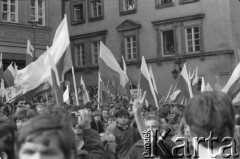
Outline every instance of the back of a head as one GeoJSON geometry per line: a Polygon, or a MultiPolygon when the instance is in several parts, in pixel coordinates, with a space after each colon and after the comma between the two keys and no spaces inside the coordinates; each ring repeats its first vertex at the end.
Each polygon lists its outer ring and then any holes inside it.
{"type": "MultiPolygon", "coordinates": [[[[218,137],[219,141],[222,141],[223,138],[227,136],[233,137],[234,133],[235,118],[235,114],[233,106],[230,98],[228,95],[221,92],[205,92],[193,97],[188,103],[186,107],[184,117],[187,125],[189,125],[192,136],[200,137],[204,137],[207,138],[210,134],[210,132],[212,132],[214,137],[218,137]]],[[[220,143],[216,143],[215,146],[221,146],[220,143]]],[[[207,147],[207,142],[206,142],[202,144],[207,147]]]]}
{"type": "Polygon", "coordinates": [[[4,151],[7,154],[8,158],[9,159],[14,159],[14,136],[16,135],[14,135],[17,129],[15,125],[12,123],[4,121],[0,121],[0,158],[2,158],[2,156],[1,156],[4,151]]]}
{"type": "Polygon", "coordinates": [[[37,115],[37,114],[34,110],[30,109],[23,108],[19,108],[14,115],[14,120],[16,121],[18,118],[20,120],[25,119],[29,119],[37,115]]]}
{"type": "Polygon", "coordinates": [[[16,145],[16,149],[18,153],[22,145],[27,142],[38,142],[40,141],[42,145],[47,145],[51,139],[53,137],[57,138],[60,147],[62,151],[65,156],[65,158],[69,158],[76,149],[75,144],[74,132],[69,123],[66,123],[65,119],[62,119],[61,116],[54,114],[42,114],[31,119],[24,124],[21,130],[20,129],[17,136],[16,145]]]}

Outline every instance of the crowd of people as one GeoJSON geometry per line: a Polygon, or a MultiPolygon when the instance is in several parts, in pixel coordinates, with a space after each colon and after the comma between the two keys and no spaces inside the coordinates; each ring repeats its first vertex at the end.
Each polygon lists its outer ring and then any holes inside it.
{"type": "Polygon", "coordinates": [[[142,95],[138,95],[132,104],[126,96],[113,100],[108,103],[99,104],[94,100],[83,105],[79,106],[68,106],[70,105],[59,106],[55,105],[50,95],[47,100],[42,97],[34,97],[29,103],[23,98],[18,99],[13,103],[0,103],[0,159],[142,159],[147,157],[143,155],[146,144],[144,133],[149,129],[153,136],[151,141],[152,147],[149,158],[163,159],[174,158],[221,158],[226,157],[235,158],[239,158],[238,153],[240,153],[240,132],[239,123],[240,105],[233,105],[229,96],[221,92],[203,92],[189,100],[186,105],[161,102],[159,109],[153,105],[146,106],[144,101],[147,91],[142,95]],[[225,141],[226,136],[232,138],[234,142],[225,141]],[[213,136],[214,142],[209,144],[208,139],[213,136]],[[197,141],[197,146],[194,139],[202,140],[202,142],[197,141]],[[222,149],[226,144],[228,148],[222,149]],[[165,137],[162,135],[167,132],[165,137]]]}

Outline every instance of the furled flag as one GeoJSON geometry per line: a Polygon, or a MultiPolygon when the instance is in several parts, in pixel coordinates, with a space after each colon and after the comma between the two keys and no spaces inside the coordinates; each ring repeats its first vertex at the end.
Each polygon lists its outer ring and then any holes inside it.
{"type": "MultiPolygon", "coordinates": [[[[18,70],[17,72],[16,81],[15,79],[16,84],[21,86],[24,90],[23,91],[24,94],[34,89],[36,89],[42,84],[48,82],[50,77],[51,77],[51,73],[50,64],[48,58],[47,51],[41,55],[38,59],[23,69],[22,70],[18,70]]],[[[66,52],[68,47],[69,47],[70,42],[68,28],[67,19],[66,15],[65,15],[55,34],[53,43],[49,50],[50,53],[55,65],[57,64],[66,52]]]]}
{"type": "Polygon", "coordinates": [[[82,90],[81,89],[84,106],[87,102],[90,102],[90,100],[87,89],[86,88],[85,84],[81,75],[81,83],[80,83],[82,90]]]}
{"type": "Polygon", "coordinates": [[[192,84],[191,82],[192,86],[192,90],[193,94],[194,95],[198,94],[198,81],[199,77],[198,72],[198,67],[196,67],[196,70],[194,76],[192,80],[192,84]]]}
{"type": "Polygon", "coordinates": [[[108,103],[110,99],[109,94],[108,96],[108,91],[106,87],[101,79],[100,73],[99,72],[98,83],[98,103],[108,103]]]}
{"type": "Polygon", "coordinates": [[[182,91],[179,90],[174,91],[170,96],[169,95],[170,101],[174,101],[180,93],[182,91]]]}
{"type": "Polygon", "coordinates": [[[142,60],[141,69],[140,68],[141,72],[139,86],[141,90],[142,94],[145,90],[147,92],[146,96],[146,100],[147,100],[149,105],[155,105],[158,109],[159,107],[158,102],[153,86],[149,73],[146,62],[144,56],[142,56],[142,60]]]}
{"type": "Polygon", "coordinates": [[[2,53],[1,51],[0,58],[0,81],[3,77],[3,66],[2,57],[2,53]]]}
{"type": "Polygon", "coordinates": [[[130,81],[127,74],[127,69],[125,61],[123,56],[122,55],[123,69],[124,70],[120,69],[120,85],[118,89],[119,93],[123,95],[125,95],[125,94],[130,96],[130,81]]]}
{"type": "Polygon", "coordinates": [[[67,103],[69,105],[70,104],[69,91],[69,85],[67,85],[67,87],[64,93],[63,94],[63,102],[67,103]]]}
{"type": "Polygon", "coordinates": [[[203,76],[202,78],[201,87],[201,92],[205,92],[206,90],[205,80],[203,76]]]}
{"type": "Polygon", "coordinates": [[[226,85],[225,85],[223,89],[222,87],[222,92],[226,93],[233,99],[235,98],[240,91],[240,63],[238,63],[238,64],[234,70],[226,85]]]}
{"type": "Polygon", "coordinates": [[[33,57],[34,49],[32,45],[31,44],[30,40],[28,38],[27,42],[27,46],[26,57],[26,66],[33,62],[33,57]]]}
{"type": "Polygon", "coordinates": [[[150,65],[149,69],[149,73],[153,86],[156,93],[157,96],[158,94],[158,92],[156,83],[153,73],[151,65],[150,65]]]}
{"type": "Polygon", "coordinates": [[[2,102],[5,100],[3,100],[5,96],[5,91],[4,80],[2,78],[1,82],[0,95],[1,99],[2,97],[2,102]]]}
{"type": "Polygon", "coordinates": [[[179,80],[177,84],[177,88],[180,89],[181,92],[184,97],[185,95],[185,98],[189,99],[193,97],[192,91],[192,87],[191,87],[189,78],[188,73],[186,67],[186,63],[185,63],[182,70],[180,74],[179,80]]]}
{"type": "Polygon", "coordinates": [[[168,93],[165,99],[165,102],[169,100],[168,99],[172,90],[172,83],[169,89],[168,93]]]}
{"type": "Polygon", "coordinates": [[[14,69],[13,65],[13,61],[4,72],[3,76],[5,77],[3,77],[6,83],[6,87],[10,87],[14,85],[14,83],[16,76],[16,72],[17,74],[16,69],[16,64],[14,69]]]}
{"type": "Polygon", "coordinates": [[[53,99],[52,97],[53,103],[54,101],[56,105],[57,103],[57,106],[62,106],[63,102],[63,91],[61,87],[61,83],[60,82],[58,73],[57,68],[53,61],[52,57],[49,51],[51,51],[47,48],[49,61],[51,68],[51,77],[53,77],[49,79],[49,83],[51,84],[52,95],[53,99]]]}
{"type": "Polygon", "coordinates": [[[99,66],[99,70],[101,77],[102,80],[105,86],[106,86],[108,82],[108,88],[113,88],[111,89],[117,92],[122,93],[122,91],[119,91],[119,87],[125,88],[129,80],[126,74],[121,68],[119,64],[110,50],[101,42],[100,43],[100,47],[99,66]]]}

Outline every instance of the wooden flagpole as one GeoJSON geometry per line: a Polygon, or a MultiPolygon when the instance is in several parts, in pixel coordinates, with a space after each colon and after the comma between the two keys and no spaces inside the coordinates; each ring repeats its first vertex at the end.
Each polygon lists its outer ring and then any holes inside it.
{"type": "Polygon", "coordinates": [[[75,76],[74,67],[72,66],[73,82],[74,84],[75,95],[77,106],[79,106],[78,95],[77,93],[76,82],[75,76]]]}

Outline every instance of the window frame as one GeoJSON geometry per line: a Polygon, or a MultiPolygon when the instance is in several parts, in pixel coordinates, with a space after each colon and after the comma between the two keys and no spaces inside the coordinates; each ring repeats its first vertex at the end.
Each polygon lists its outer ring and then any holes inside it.
{"type": "Polygon", "coordinates": [[[86,64],[86,54],[85,47],[84,43],[77,43],[79,44],[75,44],[74,47],[75,51],[74,49],[75,55],[75,59],[76,57],[75,62],[75,66],[80,67],[84,67],[86,64]],[[84,61],[82,57],[84,56],[84,61]],[[78,46],[79,48],[79,52],[78,51],[78,46]],[[81,53],[79,54],[77,53],[81,53]]]}
{"type": "Polygon", "coordinates": [[[15,0],[15,5],[14,3],[15,9],[15,13],[14,11],[15,17],[15,21],[10,21],[11,17],[11,14],[12,16],[13,12],[11,12],[11,7],[12,3],[11,2],[10,4],[11,0],[7,0],[7,11],[3,11],[3,4],[6,2],[0,1],[1,7],[1,17],[0,17],[2,22],[17,23],[19,22],[18,7],[18,0],[15,0]],[[7,13],[7,20],[3,20],[3,13],[7,13]]]}
{"type": "Polygon", "coordinates": [[[162,0],[155,0],[155,8],[157,9],[169,7],[174,6],[173,0],[169,0],[172,2],[166,3],[160,3],[158,2],[162,0]]]}
{"type": "Polygon", "coordinates": [[[162,30],[161,31],[161,36],[160,34],[161,38],[160,36],[161,41],[160,39],[161,51],[161,56],[164,57],[169,57],[176,56],[176,46],[175,42],[176,44],[175,38],[176,34],[175,36],[174,29],[172,28],[168,28],[170,29],[162,30]],[[170,55],[172,54],[168,55],[165,55],[164,52],[164,43],[163,36],[163,32],[167,32],[165,31],[172,31],[173,33],[173,38],[174,50],[174,54],[170,55]]]}
{"type": "Polygon", "coordinates": [[[133,0],[134,2],[134,9],[130,10],[124,10],[124,2],[127,0],[119,0],[119,13],[120,15],[124,15],[133,14],[137,12],[137,0],[133,0]]]}
{"type": "Polygon", "coordinates": [[[88,3],[88,18],[89,22],[91,22],[104,19],[104,0],[99,0],[101,3],[101,15],[95,16],[92,15],[92,11],[91,2],[94,2],[98,0],[89,0],[88,3]]]}
{"type": "Polygon", "coordinates": [[[201,41],[202,43],[201,34],[201,29],[199,25],[194,25],[192,26],[188,26],[184,27],[184,31],[185,45],[185,50],[186,54],[190,54],[199,53],[201,52],[201,41]],[[188,44],[187,29],[190,28],[191,28],[192,45],[193,51],[191,52],[187,49],[189,48],[188,44]],[[194,28],[195,28],[198,27],[199,41],[199,51],[196,51],[196,49],[195,40],[196,40],[194,36],[195,33],[193,32],[194,28]]]}
{"type": "Polygon", "coordinates": [[[124,52],[126,61],[133,61],[137,60],[138,52],[137,40],[137,36],[133,34],[132,35],[124,36],[124,52]],[[129,47],[128,49],[127,45],[127,38],[130,38],[130,46],[131,44],[130,48],[131,52],[130,51],[131,58],[128,58],[129,53],[128,52],[129,47]],[[135,53],[133,52],[134,46],[133,47],[134,43],[133,38],[134,36],[136,41],[135,42],[136,47],[135,45],[136,52],[135,53]],[[134,53],[136,57],[135,59],[134,57],[134,53]]]}
{"type": "Polygon", "coordinates": [[[42,24],[38,23],[37,25],[40,26],[46,26],[46,16],[47,18],[46,11],[46,0],[42,0],[42,9],[41,7],[42,11],[42,16],[39,16],[39,12],[38,1],[40,0],[34,0],[34,7],[33,6],[32,8],[31,0],[30,0],[30,4],[29,7],[30,13],[29,15],[30,21],[37,21],[39,22],[39,17],[42,17],[42,24]],[[33,17],[31,13],[33,12],[31,12],[33,8],[34,8],[35,14],[34,18],[36,19],[32,19],[31,17],[33,17]]]}
{"type": "Polygon", "coordinates": [[[92,65],[98,65],[99,64],[99,60],[98,60],[100,53],[100,40],[93,40],[95,41],[91,41],[90,45],[91,55],[91,61],[92,65]],[[94,43],[97,43],[98,47],[97,45],[98,53],[97,51],[98,57],[97,58],[95,57],[94,46],[93,47],[94,43]],[[96,61],[97,59],[97,63],[96,61]]]}
{"type": "Polygon", "coordinates": [[[76,2],[71,2],[71,24],[74,25],[81,24],[85,23],[86,19],[86,2],[85,0],[81,0],[76,2]],[[83,7],[82,16],[83,18],[79,20],[75,20],[75,12],[74,7],[79,5],[82,5],[83,7]]]}

